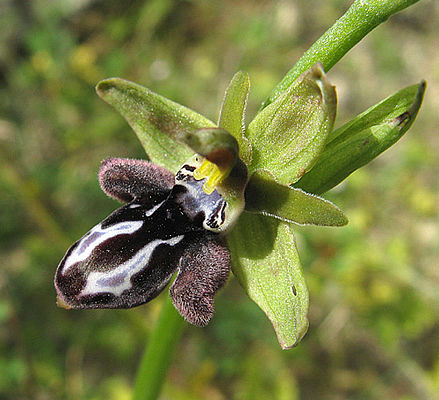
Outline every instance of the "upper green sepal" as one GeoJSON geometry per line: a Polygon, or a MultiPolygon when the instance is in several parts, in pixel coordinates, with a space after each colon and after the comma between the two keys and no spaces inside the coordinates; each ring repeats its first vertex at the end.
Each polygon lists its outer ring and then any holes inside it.
{"type": "Polygon", "coordinates": [[[339,226],[343,226],[347,224],[348,220],[341,210],[329,201],[295,188],[277,183],[268,171],[258,170],[253,174],[248,183],[245,193],[245,210],[277,218],[285,222],[294,223],[302,225],[339,226]]]}
{"type": "Polygon", "coordinates": [[[242,71],[238,71],[233,77],[226,91],[222,105],[218,122],[218,126],[230,132],[235,138],[239,145],[239,157],[248,165],[250,165],[252,158],[252,151],[251,144],[245,136],[245,114],[250,86],[250,80],[248,74],[242,71]]]}
{"type": "Polygon", "coordinates": [[[295,182],[307,171],[311,169],[326,144],[327,138],[333,127],[336,111],[336,97],[335,88],[328,81],[320,64],[316,64],[309,70],[305,72],[280,96],[271,104],[261,111],[249,125],[246,135],[253,147],[253,159],[249,169],[250,173],[259,169],[268,170],[281,184],[290,184],[295,182]]]}
{"type": "Polygon", "coordinates": [[[187,159],[194,154],[189,148],[176,141],[176,135],[193,132],[200,128],[216,126],[213,122],[203,116],[144,87],[129,81],[118,78],[112,78],[100,81],[96,87],[98,95],[117,110],[127,121],[134,130],[147,153],[151,161],[170,170],[175,173],[187,159]]]}
{"type": "Polygon", "coordinates": [[[403,89],[370,108],[346,124],[334,131],[331,135],[328,143],[313,169],[301,178],[294,186],[311,193],[320,194],[332,188],[342,181],[355,170],[368,163],[400,139],[413,123],[421,105],[426,85],[423,80],[420,84],[410,86],[403,89]]]}

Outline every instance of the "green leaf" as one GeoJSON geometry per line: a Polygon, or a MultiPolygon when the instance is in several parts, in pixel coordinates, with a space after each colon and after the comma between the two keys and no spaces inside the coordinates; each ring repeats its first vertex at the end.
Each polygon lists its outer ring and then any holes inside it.
{"type": "Polygon", "coordinates": [[[170,170],[175,173],[187,159],[194,155],[190,149],[175,140],[177,134],[192,132],[200,128],[215,126],[214,123],[197,113],[183,106],[153,92],[146,88],[135,83],[118,78],[111,78],[99,82],[96,88],[98,95],[120,112],[134,130],[146,151],[151,161],[170,170]]]}
{"type": "Polygon", "coordinates": [[[342,226],[347,224],[348,220],[341,210],[329,201],[295,188],[275,182],[270,174],[265,171],[259,170],[254,173],[249,182],[245,194],[246,198],[245,205],[245,210],[281,219],[286,222],[304,225],[308,224],[326,226],[342,226]]]}
{"type": "Polygon", "coordinates": [[[305,282],[293,235],[288,225],[276,219],[244,212],[233,230],[228,236],[228,241],[232,256],[232,268],[235,275],[249,296],[264,312],[270,320],[275,330],[279,343],[284,350],[296,345],[306,333],[308,325],[307,315],[309,304],[308,291],[305,282]]]}
{"type": "Polygon", "coordinates": [[[332,188],[342,181],[355,170],[368,163],[400,139],[413,123],[421,105],[425,89],[425,81],[419,84],[407,87],[370,108],[331,134],[330,140],[318,161],[311,171],[302,177],[294,186],[311,193],[320,194],[332,188]]]}
{"type": "Polygon", "coordinates": [[[250,80],[247,73],[240,71],[234,75],[226,91],[219,117],[218,126],[230,132],[236,139],[239,145],[239,157],[248,165],[250,165],[252,157],[252,151],[250,143],[245,136],[245,114],[250,86],[250,80]]]}
{"type": "Polygon", "coordinates": [[[313,68],[303,73],[288,90],[274,102],[258,114],[248,127],[247,134],[253,149],[253,160],[249,169],[250,173],[258,169],[265,169],[274,175],[277,181],[283,184],[290,184],[295,182],[307,171],[312,167],[326,144],[327,137],[332,129],[336,111],[336,96],[334,87],[329,83],[320,65],[316,64],[313,68]]]}

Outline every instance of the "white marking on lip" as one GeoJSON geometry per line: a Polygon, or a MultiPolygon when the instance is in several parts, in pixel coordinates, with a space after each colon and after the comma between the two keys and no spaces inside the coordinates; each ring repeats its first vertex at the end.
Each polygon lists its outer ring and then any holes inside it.
{"type": "Polygon", "coordinates": [[[164,199],[163,201],[154,206],[150,209],[146,211],[145,212],[145,216],[151,216],[165,201],[164,199]]]}
{"type": "Polygon", "coordinates": [[[106,240],[119,235],[126,234],[132,234],[143,226],[143,221],[126,221],[112,225],[106,228],[102,229],[102,224],[99,224],[90,230],[80,241],[71,254],[67,258],[62,269],[63,275],[73,264],[83,261],[90,256],[94,249],[106,240]],[[86,242],[92,235],[97,236],[89,243],[86,242]]]}
{"type": "Polygon", "coordinates": [[[149,262],[154,250],[161,244],[169,244],[170,246],[174,246],[180,242],[184,237],[184,235],[180,235],[167,240],[156,239],[147,244],[141,249],[131,258],[118,266],[110,272],[91,272],[88,277],[86,285],[79,295],[80,296],[102,293],[111,293],[119,297],[124,291],[130,289],[132,286],[131,280],[132,276],[141,271],[149,262]]]}

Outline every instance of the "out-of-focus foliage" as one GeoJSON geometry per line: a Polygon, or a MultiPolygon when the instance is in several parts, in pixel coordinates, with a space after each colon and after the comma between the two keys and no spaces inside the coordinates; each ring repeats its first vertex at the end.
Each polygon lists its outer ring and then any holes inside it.
{"type": "MultiPolygon", "coordinates": [[[[106,157],[145,157],[142,149],[127,123],[94,94],[94,85],[102,79],[117,75],[132,80],[214,119],[227,83],[239,68],[249,72],[252,82],[248,113],[253,116],[260,102],[307,47],[339,17],[351,2],[340,0],[318,2],[311,8],[308,1],[220,2],[154,0],[146,1],[6,1],[1,2],[0,57],[0,253],[0,399],[128,399],[141,352],[157,317],[160,301],[132,310],[67,312],[56,307],[52,276],[67,246],[113,210],[115,205],[100,192],[95,175],[99,162],[106,157]]],[[[424,0],[380,26],[330,71],[329,78],[336,84],[339,100],[337,127],[396,90],[425,78],[429,84],[423,108],[410,132],[400,143],[326,195],[344,210],[351,223],[342,229],[302,227],[296,236],[311,297],[310,330],[296,350],[280,352],[270,325],[260,310],[248,300],[234,279],[217,299],[217,314],[208,329],[188,328],[169,372],[163,397],[182,399],[280,399],[313,398],[430,399],[439,389],[439,164],[438,159],[439,59],[437,53],[439,6],[435,1],[424,0]]]]}

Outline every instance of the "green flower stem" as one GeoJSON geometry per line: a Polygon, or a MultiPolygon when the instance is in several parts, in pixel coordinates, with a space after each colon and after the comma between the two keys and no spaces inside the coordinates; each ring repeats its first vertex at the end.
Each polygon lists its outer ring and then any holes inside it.
{"type": "Polygon", "coordinates": [[[134,391],[133,400],[153,400],[158,398],[167,373],[168,368],[178,344],[185,322],[175,309],[169,297],[167,295],[162,306],[159,318],[150,336],[146,350],[143,356],[138,369],[134,391]]]}
{"type": "Polygon", "coordinates": [[[329,71],[344,55],[372,30],[391,16],[397,12],[419,1],[420,0],[356,0],[343,16],[310,47],[303,55],[277,86],[273,89],[269,97],[266,99],[261,108],[264,108],[271,103],[291,85],[301,73],[310,68],[317,62],[322,62],[325,71],[329,71]]]}

